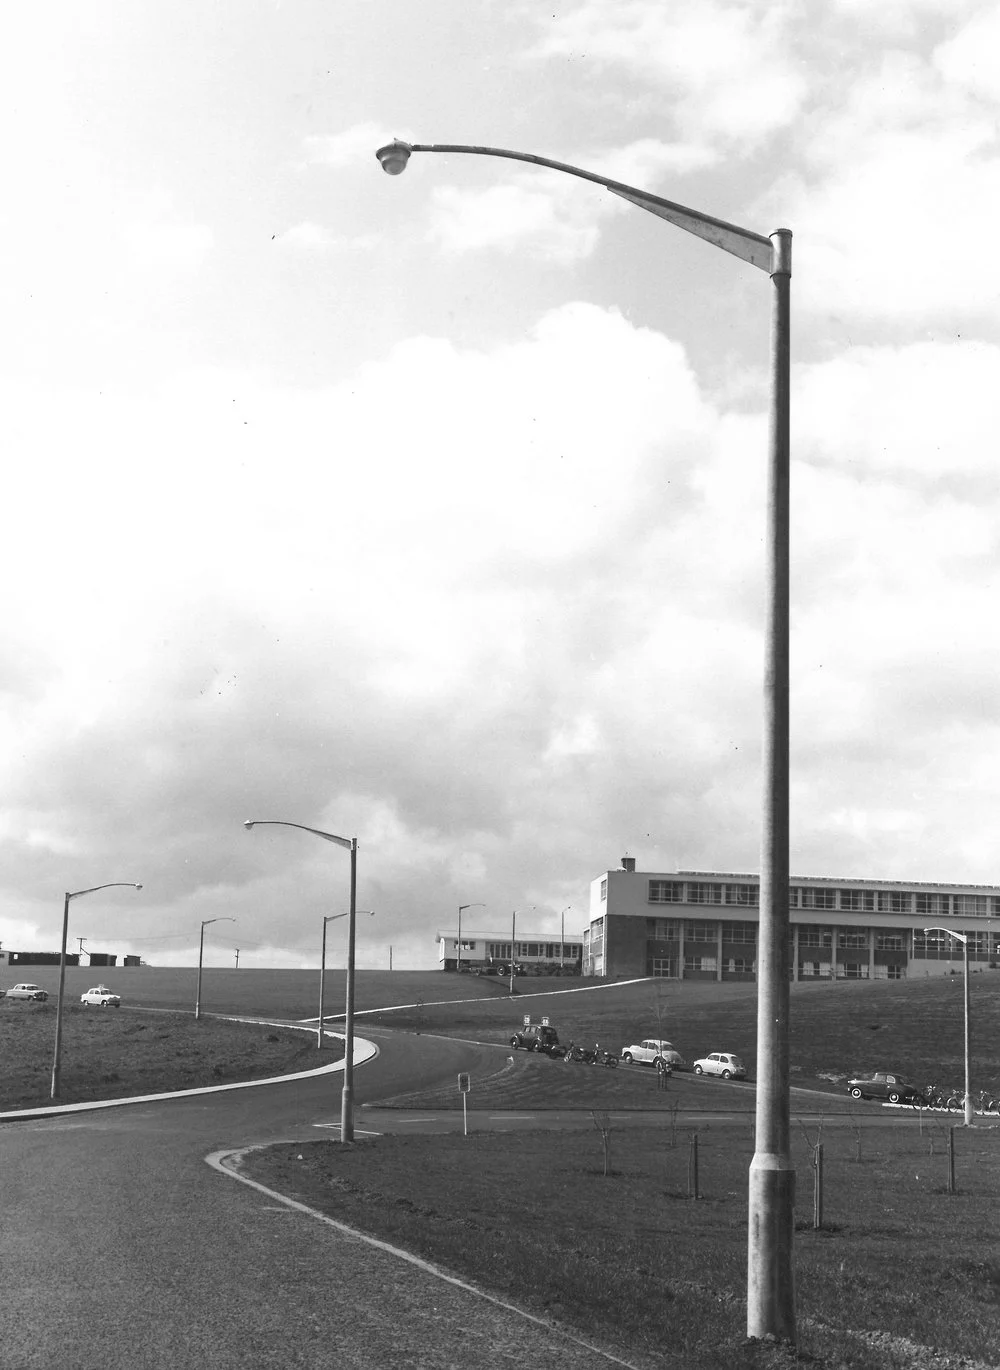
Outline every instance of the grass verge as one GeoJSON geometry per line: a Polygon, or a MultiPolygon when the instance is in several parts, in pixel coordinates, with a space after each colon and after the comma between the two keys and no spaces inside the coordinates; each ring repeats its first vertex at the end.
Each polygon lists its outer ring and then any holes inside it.
{"type": "Polygon", "coordinates": [[[956,1193],[948,1190],[948,1125],[938,1121],[905,1128],[839,1126],[823,1134],[824,1215],[822,1228],[813,1230],[813,1149],[821,1130],[801,1131],[794,1145],[798,1180],[796,1267],[799,1343],[798,1352],[745,1340],[747,1173],[754,1146],[750,1128],[739,1125],[685,1129],[667,1124],[614,1131],[531,1132],[374,1138],[348,1148],[325,1141],[274,1146],[247,1154],[243,1168],[252,1178],[377,1237],[395,1243],[529,1309],[619,1349],[638,1364],[683,1366],[687,1370],[803,1364],[859,1370],[922,1366],[992,1365],[1000,1339],[1000,1267],[993,1220],[1000,1194],[1000,1129],[956,1132],[956,1193]],[[692,1197],[692,1139],[697,1136],[699,1198],[692,1197]]]}
{"type": "Polygon", "coordinates": [[[308,1069],[342,1058],[343,1042],[329,1037],[321,1059],[314,1034],[290,1029],[171,1014],[147,1014],[127,1010],[88,1008],[75,1004],[64,1006],[62,1033],[59,1099],[49,1098],[55,1037],[56,1005],[49,1003],[5,1004],[0,1019],[0,1112],[50,1105],[110,1099],[249,1081],[308,1069]]]}

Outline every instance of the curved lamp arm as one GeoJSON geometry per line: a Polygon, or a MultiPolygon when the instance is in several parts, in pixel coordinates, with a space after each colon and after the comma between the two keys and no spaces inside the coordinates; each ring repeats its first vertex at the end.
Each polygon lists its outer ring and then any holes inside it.
{"type": "Polygon", "coordinates": [[[323,839],[339,845],[349,850],[352,848],[352,840],[310,827],[296,823],[282,820],[246,820],[243,826],[249,830],[258,825],[272,825],[287,826],[306,831],[323,839]]]}
{"type": "Polygon", "coordinates": [[[767,237],[663,198],[575,166],[536,155],[488,146],[408,143],[396,140],[376,150],[375,155],[388,175],[398,175],[403,172],[413,152],[459,153],[491,156],[537,165],[565,173],[600,185],[615,194],[773,275],[781,271],[790,274],[790,235],[779,229],[773,237],[767,237]]]}

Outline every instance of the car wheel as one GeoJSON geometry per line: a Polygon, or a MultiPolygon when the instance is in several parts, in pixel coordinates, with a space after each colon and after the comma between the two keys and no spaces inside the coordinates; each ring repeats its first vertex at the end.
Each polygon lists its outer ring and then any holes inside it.
{"type": "Polygon", "coordinates": [[[889,1092],[888,1097],[888,1101],[893,1104],[898,1104],[901,1099],[899,1092],[894,1090],[889,1092]]]}
{"type": "Polygon", "coordinates": [[[727,1069],[721,1072],[721,1076],[724,1080],[728,1080],[732,1078],[732,1072],[727,1069]]]}
{"type": "Polygon", "coordinates": [[[857,1099],[861,1099],[863,1096],[862,1090],[858,1087],[854,1087],[850,1089],[850,1094],[852,1098],[857,1099]]]}
{"type": "Polygon", "coordinates": [[[510,1046],[515,1049],[519,1048],[518,1047],[518,1040],[516,1036],[512,1036],[510,1040],[510,1046]]]}
{"type": "Polygon", "coordinates": [[[702,1066],[696,1064],[693,1069],[695,1074],[700,1075],[704,1074],[702,1066]]]}
{"type": "Polygon", "coordinates": [[[631,1064],[633,1062],[633,1058],[632,1054],[628,1052],[624,1052],[622,1055],[622,1061],[627,1064],[631,1064]]]}

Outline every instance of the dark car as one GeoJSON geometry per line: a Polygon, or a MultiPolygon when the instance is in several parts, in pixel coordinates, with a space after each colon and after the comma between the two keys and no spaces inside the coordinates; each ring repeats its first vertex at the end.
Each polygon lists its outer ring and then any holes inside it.
{"type": "Polygon", "coordinates": [[[853,1099],[882,1099],[894,1104],[927,1102],[924,1091],[897,1072],[875,1071],[871,1075],[849,1079],[847,1089],[853,1099]]]}

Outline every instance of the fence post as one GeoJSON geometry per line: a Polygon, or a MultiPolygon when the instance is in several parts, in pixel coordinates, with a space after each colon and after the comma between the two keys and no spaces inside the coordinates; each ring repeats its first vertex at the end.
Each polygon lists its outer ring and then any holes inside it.
{"type": "Polygon", "coordinates": [[[814,1156],[813,1160],[814,1176],[813,1225],[815,1231],[821,1229],[823,1222],[823,1145],[819,1142],[814,1148],[814,1156]]]}
{"type": "Polygon", "coordinates": [[[955,1178],[955,1128],[953,1125],[949,1130],[948,1165],[948,1193],[953,1195],[956,1191],[955,1178]]]}
{"type": "Polygon", "coordinates": [[[688,1182],[689,1180],[689,1197],[696,1199],[700,1198],[699,1187],[698,1154],[698,1137],[695,1132],[690,1140],[688,1182]]]}

